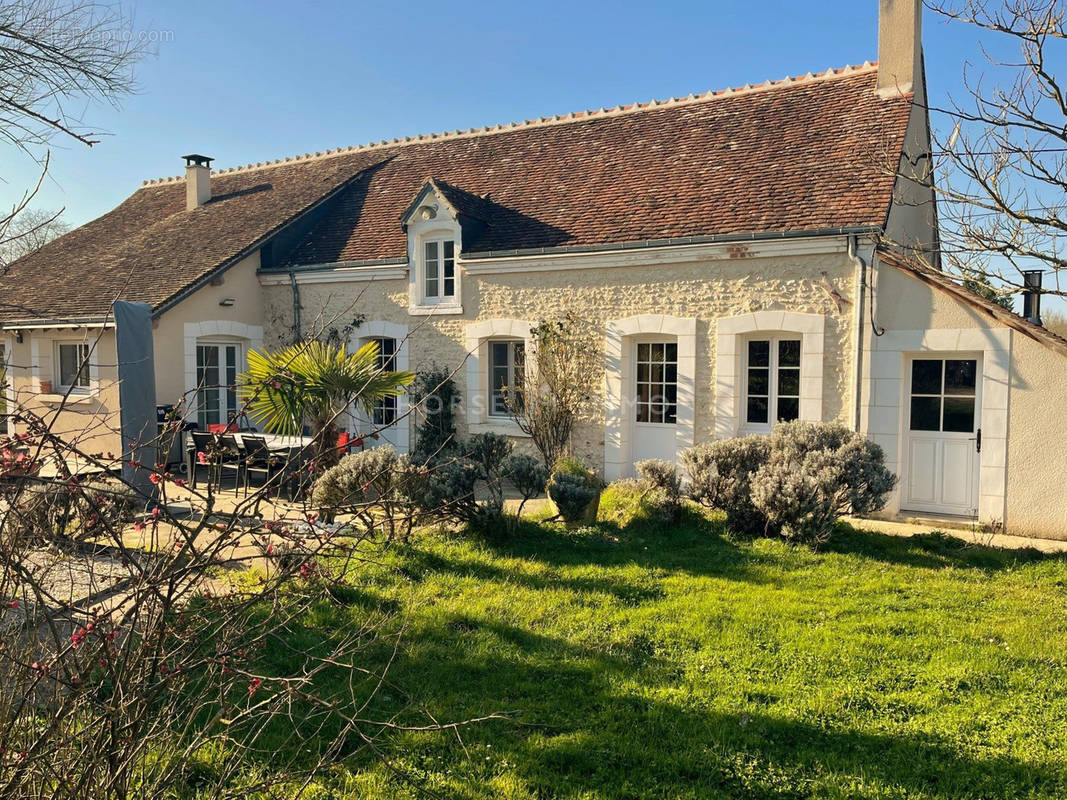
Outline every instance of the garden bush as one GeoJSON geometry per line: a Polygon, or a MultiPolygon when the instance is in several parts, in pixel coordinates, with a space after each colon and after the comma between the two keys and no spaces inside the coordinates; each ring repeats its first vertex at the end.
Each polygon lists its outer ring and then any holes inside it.
{"type": "Polygon", "coordinates": [[[556,462],[546,487],[547,493],[565,522],[595,522],[601,493],[603,485],[599,478],[578,459],[573,457],[565,457],[556,462]]]}
{"type": "Polygon", "coordinates": [[[501,468],[502,474],[516,489],[522,497],[516,513],[516,517],[521,517],[523,507],[528,500],[535,497],[545,490],[549,475],[548,471],[540,459],[525,453],[516,453],[508,456],[504,461],[501,468]]]}
{"type": "Polygon", "coordinates": [[[865,514],[883,508],[887,495],[895,485],[896,478],[884,465],[884,454],[880,446],[841,425],[794,422],[777,426],[769,438],[770,458],[752,477],[752,502],[766,518],[771,529],[790,539],[819,542],[829,535],[837,518],[846,513],[865,514]]]}
{"type": "Polygon", "coordinates": [[[702,504],[725,511],[730,530],[743,535],[760,535],[767,531],[767,520],[753,503],[751,493],[751,476],[767,461],[769,450],[767,436],[748,436],[738,438],[718,440],[698,445],[683,451],[682,461],[689,477],[691,498],[702,504]]]}
{"type": "Polygon", "coordinates": [[[452,457],[429,462],[426,467],[426,477],[417,503],[426,514],[445,520],[453,520],[477,527],[488,527],[503,520],[503,495],[506,482],[511,482],[523,497],[522,503],[543,491],[548,473],[536,458],[523,454],[514,454],[511,440],[499,434],[485,433],[472,436],[460,446],[452,457]],[[483,498],[478,499],[477,488],[480,481],[484,488],[483,498]]]}
{"type": "Polygon", "coordinates": [[[421,463],[439,459],[447,460],[453,457],[457,442],[455,424],[455,410],[460,398],[460,393],[450,371],[444,367],[433,366],[427,370],[416,375],[411,392],[419,422],[415,438],[414,459],[421,463]]]}
{"type": "Polygon", "coordinates": [[[397,522],[408,532],[415,521],[416,499],[422,492],[422,486],[426,479],[425,470],[412,462],[407,456],[398,456],[391,446],[385,445],[344,456],[337,465],[326,470],[315,482],[312,493],[312,502],[325,522],[331,522],[338,513],[351,513],[372,527],[376,523],[371,506],[376,507],[384,512],[386,525],[391,535],[395,534],[397,522]]]}
{"type": "Polygon", "coordinates": [[[661,527],[675,523],[679,518],[682,506],[681,480],[676,465],[660,459],[651,459],[635,463],[638,479],[628,478],[616,480],[606,487],[600,498],[598,518],[623,526],[642,524],[661,527]]]}
{"type": "Polygon", "coordinates": [[[684,452],[683,461],[689,474],[693,499],[726,512],[728,524],[733,531],[749,534],[772,533],[793,540],[815,542],[824,540],[832,531],[836,519],[846,513],[865,514],[882,508],[897,479],[885,466],[883,450],[860,434],[834,423],[796,422],[778,424],[769,436],[750,436],[701,444],[684,452]]]}

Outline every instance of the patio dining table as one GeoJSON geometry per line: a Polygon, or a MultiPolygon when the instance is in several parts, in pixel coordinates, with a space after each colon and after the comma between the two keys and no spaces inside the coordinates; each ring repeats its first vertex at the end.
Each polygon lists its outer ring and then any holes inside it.
{"type": "Polygon", "coordinates": [[[271,451],[278,451],[291,450],[304,447],[311,444],[314,440],[309,436],[293,436],[265,433],[255,433],[247,431],[232,434],[240,448],[244,449],[243,435],[261,437],[271,451]]]}

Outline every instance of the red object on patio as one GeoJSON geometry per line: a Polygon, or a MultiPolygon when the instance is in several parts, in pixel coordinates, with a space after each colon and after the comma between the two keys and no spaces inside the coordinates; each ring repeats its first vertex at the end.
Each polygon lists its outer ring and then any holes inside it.
{"type": "Polygon", "coordinates": [[[230,422],[228,423],[217,423],[208,425],[208,432],[216,434],[235,433],[238,429],[236,422],[230,422]]]}
{"type": "Polygon", "coordinates": [[[349,447],[349,434],[346,432],[341,432],[338,436],[336,446],[338,450],[347,452],[349,447]]]}

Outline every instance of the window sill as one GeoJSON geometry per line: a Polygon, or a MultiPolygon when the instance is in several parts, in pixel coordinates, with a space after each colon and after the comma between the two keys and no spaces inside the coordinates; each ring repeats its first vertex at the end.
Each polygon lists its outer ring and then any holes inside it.
{"type": "Polygon", "coordinates": [[[493,418],[486,421],[477,423],[472,423],[468,425],[468,433],[472,435],[482,433],[492,433],[514,437],[523,438],[529,438],[529,434],[522,431],[516,422],[507,418],[493,418]]]}
{"type": "Polygon", "coordinates": [[[50,394],[40,394],[36,395],[37,399],[44,403],[51,405],[56,405],[64,403],[69,404],[91,403],[97,399],[97,393],[91,392],[79,392],[68,395],[52,393],[50,394]]]}
{"type": "Polygon", "coordinates": [[[439,304],[415,305],[409,306],[408,311],[409,315],[429,316],[430,315],[454,315],[463,313],[463,306],[450,303],[441,303],[439,304]]]}
{"type": "Polygon", "coordinates": [[[738,435],[768,435],[772,432],[773,426],[769,425],[746,425],[742,424],[738,429],[738,435]]]}

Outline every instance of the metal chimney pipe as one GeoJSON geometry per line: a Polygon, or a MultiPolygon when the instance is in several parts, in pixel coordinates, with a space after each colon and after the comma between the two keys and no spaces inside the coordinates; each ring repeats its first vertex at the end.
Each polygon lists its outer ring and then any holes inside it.
{"type": "Polygon", "coordinates": [[[1037,325],[1043,325],[1040,312],[1040,306],[1043,272],[1039,270],[1025,270],[1023,274],[1024,283],[1023,300],[1023,315],[1028,321],[1037,325]]]}

